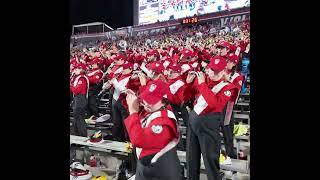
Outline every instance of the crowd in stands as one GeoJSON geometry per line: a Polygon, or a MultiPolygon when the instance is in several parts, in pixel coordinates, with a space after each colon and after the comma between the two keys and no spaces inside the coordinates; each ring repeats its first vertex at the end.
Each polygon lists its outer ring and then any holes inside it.
{"type": "MultiPolygon", "coordinates": [[[[237,158],[233,148],[233,122],[231,116],[233,107],[237,102],[241,88],[245,82],[245,76],[241,72],[241,62],[243,58],[248,58],[250,54],[250,23],[246,21],[221,29],[216,29],[211,25],[204,25],[182,26],[175,29],[146,35],[120,38],[94,42],[89,45],[76,45],[71,48],[70,69],[70,89],[73,101],[75,134],[79,136],[87,136],[85,119],[89,118],[94,119],[99,117],[97,101],[102,92],[109,91],[114,126],[112,132],[113,140],[120,141],[130,141],[136,149],[138,160],[137,172],[144,171],[146,167],[153,163],[159,163],[156,175],[168,179],[179,179],[177,171],[178,162],[177,155],[174,149],[181,137],[176,121],[178,117],[182,118],[188,132],[187,145],[188,179],[193,179],[199,175],[199,168],[200,154],[202,154],[207,172],[208,179],[218,179],[219,175],[220,140],[220,131],[222,131],[226,147],[227,157],[237,158]]],[[[153,179],[142,172],[135,174],[142,179],[153,179]]]]}

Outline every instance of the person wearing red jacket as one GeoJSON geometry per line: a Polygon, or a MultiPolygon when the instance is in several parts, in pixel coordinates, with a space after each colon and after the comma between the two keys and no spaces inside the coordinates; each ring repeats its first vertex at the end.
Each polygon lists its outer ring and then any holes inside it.
{"type": "Polygon", "coordinates": [[[160,52],[159,54],[158,50],[152,49],[151,50],[147,52],[148,60],[148,62],[156,61],[160,60],[160,52]]]}
{"type": "Polygon", "coordinates": [[[207,173],[207,180],[216,180],[221,179],[219,160],[221,146],[220,128],[221,117],[223,109],[234,93],[235,86],[228,82],[224,81],[223,77],[227,63],[224,58],[218,56],[210,59],[210,63],[207,65],[206,76],[203,72],[189,73],[186,82],[190,83],[194,82],[192,87],[195,89],[195,100],[193,109],[189,115],[189,129],[187,132],[187,160],[188,180],[199,180],[200,162],[201,153],[203,156],[204,163],[207,173]],[[193,79],[197,76],[196,80],[193,79]]]}
{"type": "Polygon", "coordinates": [[[226,41],[220,41],[217,46],[219,54],[218,52],[218,55],[222,57],[226,57],[227,55],[231,50],[232,45],[228,42],[226,41]]]}
{"type": "Polygon", "coordinates": [[[139,96],[140,104],[145,108],[140,110],[138,98],[134,92],[128,90],[126,98],[130,115],[124,121],[126,127],[128,131],[132,145],[136,149],[137,157],[138,158],[136,171],[135,180],[149,180],[156,179],[177,180],[181,179],[181,175],[180,162],[175,148],[179,141],[179,130],[177,124],[177,120],[174,114],[170,109],[169,101],[165,98],[169,90],[167,83],[159,80],[153,80],[151,83],[144,87],[139,96]]]}
{"type": "MultiPolygon", "coordinates": [[[[122,65],[123,71],[119,74],[120,75],[115,77],[110,81],[110,85],[113,86],[114,89],[112,101],[112,118],[114,125],[112,131],[113,136],[115,140],[123,142],[129,140],[128,136],[126,132],[123,124],[123,120],[128,116],[128,111],[126,106],[125,99],[126,96],[125,91],[130,88],[134,91],[138,91],[139,85],[134,83],[132,78],[131,80],[132,73],[131,75],[131,73],[133,69],[133,63],[126,61],[127,62],[122,65]]],[[[137,79],[135,82],[139,82],[137,79]]]]}
{"type": "Polygon", "coordinates": [[[222,129],[223,137],[224,142],[227,156],[231,157],[229,158],[237,159],[237,155],[235,151],[234,150],[233,141],[233,137],[234,121],[232,117],[232,112],[234,105],[237,101],[241,88],[244,77],[241,73],[236,71],[236,67],[239,61],[239,56],[233,53],[230,53],[227,57],[227,70],[225,79],[229,81],[231,83],[236,87],[234,94],[230,99],[227,104],[223,112],[222,117],[221,125],[222,129]]]}
{"type": "Polygon", "coordinates": [[[184,79],[182,78],[181,73],[181,67],[179,64],[175,63],[170,63],[168,67],[168,71],[167,82],[169,85],[169,89],[170,91],[168,95],[168,98],[171,104],[171,106],[176,117],[180,117],[179,116],[178,112],[181,112],[181,116],[186,127],[187,125],[188,127],[187,119],[188,121],[188,112],[186,108],[186,106],[184,106],[185,100],[185,94],[187,90],[187,85],[184,79]]]}
{"type": "Polygon", "coordinates": [[[110,64],[110,65],[107,70],[106,74],[105,79],[109,79],[109,80],[113,78],[118,75],[118,74],[122,72],[123,68],[122,66],[127,59],[126,55],[121,53],[114,58],[114,62],[110,64]]]}
{"type": "Polygon", "coordinates": [[[83,64],[77,64],[75,67],[74,73],[72,78],[70,82],[70,89],[74,96],[74,105],[73,109],[74,119],[74,127],[75,135],[87,137],[87,133],[85,119],[84,121],[88,102],[87,97],[88,99],[88,93],[89,81],[87,77],[85,76],[84,71],[86,70],[86,66],[83,64]]]}
{"type": "MultiPolygon", "coordinates": [[[[108,66],[107,71],[103,74],[103,78],[102,78],[104,83],[102,89],[103,87],[103,91],[105,91],[109,90],[109,98],[108,96],[109,102],[112,102],[114,89],[112,86],[110,89],[110,80],[117,76],[119,76],[123,69],[122,65],[126,60],[127,58],[125,54],[123,53],[119,53],[115,58],[114,56],[114,61],[108,66]]],[[[111,117],[113,113],[111,110],[111,117]]]]}
{"type": "Polygon", "coordinates": [[[103,75],[103,71],[99,68],[98,63],[99,65],[101,61],[97,57],[90,61],[91,70],[87,72],[86,76],[87,76],[89,80],[89,84],[88,103],[88,116],[92,116],[92,114],[95,118],[99,117],[97,99],[97,94],[100,92],[101,88],[101,79],[103,75]]]}

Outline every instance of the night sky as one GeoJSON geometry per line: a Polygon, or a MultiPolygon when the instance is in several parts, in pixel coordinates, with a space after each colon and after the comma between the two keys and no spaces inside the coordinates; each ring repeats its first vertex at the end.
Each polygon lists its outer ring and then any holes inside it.
{"type": "Polygon", "coordinates": [[[131,26],[133,25],[133,0],[70,0],[70,20],[71,26],[74,25],[95,22],[103,22],[115,29],[120,27],[131,26]]]}

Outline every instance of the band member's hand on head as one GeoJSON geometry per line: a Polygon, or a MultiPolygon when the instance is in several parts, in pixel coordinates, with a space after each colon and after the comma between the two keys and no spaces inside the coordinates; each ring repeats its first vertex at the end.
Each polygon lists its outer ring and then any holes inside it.
{"type": "Polygon", "coordinates": [[[139,110],[139,102],[137,97],[133,91],[129,89],[125,92],[127,93],[126,100],[127,101],[128,109],[130,114],[137,113],[139,110]]]}
{"type": "Polygon", "coordinates": [[[230,73],[229,75],[225,73],[223,75],[223,79],[227,80],[225,81],[230,81],[230,73]]]}
{"type": "Polygon", "coordinates": [[[140,83],[142,86],[146,85],[147,81],[146,75],[144,73],[140,72],[138,75],[140,82],[140,83]]]}
{"type": "Polygon", "coordinates": [[[188,84],[192,82],[196,76],[196,72],[192,71],[191,70],[188,74],[186,81],[188,84]]]}
{"type": "Polygon", "coordinates": [[[199,85],[204,82],[205,82],[205,76],[203,72],[199,72],[197,73],[198,83],[199,85]]]}
{"type": "Polygon", "coordinates": [[[104,83],[102,89],[109,89],[111,86],[110,81],[108,81],[104,83]]]}
{"type": "Polygon", "coordinates": [[[110,85],[111,84],[115,83],[113,82],[116,81],[116,78],[112,78],[110,81],[110,85]]]}

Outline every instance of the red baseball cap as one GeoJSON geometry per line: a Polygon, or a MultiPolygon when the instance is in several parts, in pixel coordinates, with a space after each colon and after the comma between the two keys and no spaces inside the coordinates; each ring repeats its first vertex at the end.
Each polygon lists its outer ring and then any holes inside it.
{"type": "Polygon", "coordinates": [[[164,97],[166,98],[169,91],[169,87],[168,84],[160,80],[154,80],[149,83],[148,84],[146,88],[140,95],[140,99],[146,101],[149,105],[153,105],[157,103],[163,99],[164,97]]]}
{"type": "Polygon", "coordinates": [[[166,55],[167,56],[163,56],[163,61],[171,61],[173,59],[171,57],[166,55]]]}
{"type": "Polygon", "coordinates": [[[126,60],[127,59],[126,56],[122,55],[124,54],[120,54],[118,55],[113,59],[118,60],[126,60]]]}
{"type": "Polygon", "coordinates": [[[147,52],[147,56],[151,56],[155,55],[156,57],[160,57],[160,55],[158,51],[156,50],[149,50],[151,51],[147,52]]]}
{"type": "Polygon", "coordinates": [[[70,62],[70,64],[75,65],[78,63],[76,59],[77,58],[72,58],[70,62]]]}
{"type": "Polygon", "coordinates": [[[167,51],[162,51],[160,54],[163,56],[168,56],[169,55],[167,51]]]}
{"type": "Polygon", "coordinates": [[[146,59],[146,57],[141,55],[136,55],[134,58],[134,62],[140,64],[146,59]]]}
{"type": "Polygon", "coordinates": [[[239,62],[239,56],[237,56],[237,55],[233,53],[229,53],[227,56],[227,60],[228,59],[232,62],[236,64],[239,62]]]}
{"type": "Polygon", "coordinates": [[[183,58],[193,57],[193,55],[194,55],[192,50],[186,49],[181,50],[180,52],[183,56],[183,58]]]}
{"type": "Polygon", "coordinates": [[[226,59],[220,56],[216,56],[210,59],[210,63],[206,66],[209,68],[215,71],[218,71],[219,72],[225,69],[227,65],[227,63],[226,59]]]}
{"type": "Polygon", "coordinates": [[[181,70],[181,65],[176,63],[170,63],[168,67],[168,69],[170,69],[177,72],[181,72],[182,68],[181,70]]]}
{"type": "Polygon", "coordinates": [[[128,61],[127,61],[122,65],[123,69],[128,69],[129,68],[133,69],[134,65],[134,64],[128,61]]]}
{"type": "Polygon", "coordinates": [[[229,49],[230,49],[231,45],[229,42],[225,41],[220,41],[217,46],[218,47],[225,47],[229,49]]]}
{"type": "Polygon", "coordinates": [[[237,46],[230,44],[230,51],[235,52],[237,48],[237,46]]]}
{"type": "Polygon", "coordinates": [[[97,58],[94,58],[88,63],[93,64],[97,64],[101,63],[99,58],[95,57],[97,58]]]}
{"type": "Polygon", "coordinates": [[[76,65],[75,64],[74,69],[77,68],[79,69],[86,70],[87,66],[84,64],[82,63],[80,63],[76,65]]]}
{"type": "Polygon", "coordinates": [[[180,58],[179,55],[176,54],[172,56],[171,60],[174,62],[178,62],[180,58]]]}
{"type": "Polygon", "coordinates": [[[158,62],[153,62],[149,64],[148,63],[147,68],[155,72],[156,73],[162,73],[165,68],[164,67],[162,63],[158,62]]]}

